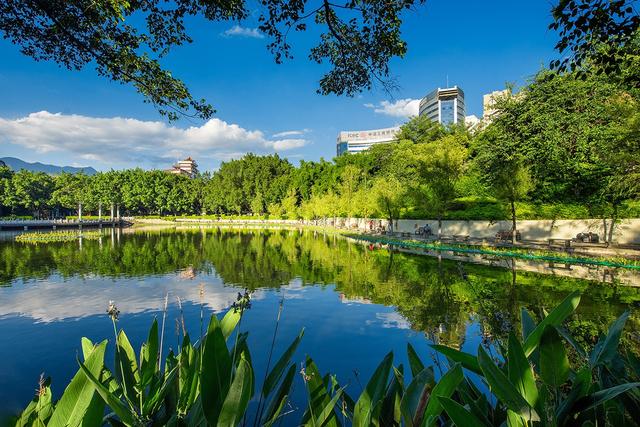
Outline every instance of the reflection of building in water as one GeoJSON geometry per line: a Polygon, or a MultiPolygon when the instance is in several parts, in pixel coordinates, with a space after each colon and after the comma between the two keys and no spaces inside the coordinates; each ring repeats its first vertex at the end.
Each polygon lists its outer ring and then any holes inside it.
{"type": "Polygon", "coordinates": [[[347,304],[351,303],[364,304],[371,304],[374,303],[370,300],[366,298],[362,297],[350,297],[352,298],[347,297],[344,293],[340,293],[339,296],[341,302],[347,304]]]}
{"type": "Polygon", "coordinates": [[[194,279],[196,276],[196,272],[193,266],[188,266],[187,268],[180,272],[180,278],[187,279],[194,279]]]}

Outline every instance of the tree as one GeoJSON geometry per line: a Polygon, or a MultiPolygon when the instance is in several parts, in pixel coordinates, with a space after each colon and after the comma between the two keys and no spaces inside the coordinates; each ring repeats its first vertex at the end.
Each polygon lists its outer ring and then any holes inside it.
{"type": "Polygon", "coordinates": [[[353,217],[354,209],[354,198],[360,178],[362,174],[360,168],[354,165],[348,165],[342,169],[340,176],[341,179],[340,192],[344,208],[343,210],[347,217],[353,217]]]}
{"type": "Polygon", "coordinates": [[[456,192],[458,183],[463,174],[468,154],[465,148],[455,136],[451,135],[425,145],[415,154],[420,165],[418,169],[421,180],[418,187],[422,196],[421,200],[427,208],[434,212],[438,221],[438,239],[442,234],[442,221],[451,203],[457,196],[456,192]]]}
{"type": "Polygon", "coordinates": [[[71,70],[79,70],[89,65],[95,65],[97,74],[116,82],[130,84],[164,115],[173,121],[183,114],[208,119],[215,111],[210,104],[193,96],[185,84],[160,65],[162,60],[174,47],[192,42],[186,24],[194,17],[201,17],[209,21],[241,21],[257,15],[260,30],[270,38],[268,49],[273,53],[277,63],[292,57],[289,31],[305,32],[309,25],[314,33],[320,33],[320,42],[310,50],[310,59],[317,63],[329,62],[328,72],[320,79],[318,92],[353,95],[378,83],[389,89],[393,84],[389,76],[389,61],[406,53],[407,47],[400,34],[403,13],[425,0],[409,0],[402,2],[388,2],[377,0],[339,4],[324,0],[312,5],[308,1],[288,2],[277,0],[262,0],[260,10],[251,10],[252,6],[242,0],[222,1],[183,0],[172,2],[161,0],[8,0],[0,3],[0,31],[26,55],[38,60],[52,61],[71,70]]]}
{"type": "Polygon", "coordinates": [[[594,68],[617,80],[621,78],[623,82],[632,87],[638,87],[640,83],[640,73],[637,67],[640,56],[640,18],[634,4],[635,0],[560,0],[553,10],[554,22],[550,24],[550,29],[557,30],[560,37],[555,48],[563,55],[563,59],[552,61],[551,66],[561,71],[577,71],[583,76],[587,76],[590,68],[594,68]]]}
{"type": "Polygon", "coordinates": [[[5,215],[5,209],[10,210],[9,202],[10,200],[9,196],[11,187],[11,182],[13,174],[12,170],[3,163],[0,166],[0,215],[5,215]]]}
{"type": "Polygon", "coordinates": [[[264,212],[264,200],[261,192],[258,192],[254,198],[251,203],[251,210],[254,215],[262,215],[264,212]]]}
{"type": "MultiPolygon", "coordinates": [[[[602,140],[599,151],[599,158],[607,165],[609,170],[600,192],[595,196],[604,204],[611,206],[610,213],[611,218],[609,228],[605,227],[604,241],[613,242],[614,227],[618,217],[618,209],[625,200],[640,198],[640,102],[626,93],[612,100],[609,106],[611,116],[623,118],[617,125],[608,128],[608,137],[602,140]]],[[[606,212],[602,214],[604,220],[606,212]]]]}
{"type": "Polygon", "coordinates": [[[48,207],[50,198],[54,185],[53,179],[45,173],[41,172],[32,172],[25,170],[20,170],[14,174],[12,178],[9,199],[9,204],[14,207],[21,207],[28,211],[36,217],[40,217],[44,209],[48,207]]]}
{"type": "Polygon", "coordinates": [[[50,202],[51,206],[60,207],[66,209],[75,210],[82,203],[90,202],[90,195],[88,191],[89,181],[89,177],[82,173],[73,174],[67,173],[63,173],[55,177],[54,182],[54,188],[50,198],[50,202]]]}
{"type": "Polygon", "coordinates": [[[401,183],[398,179],[393,176],[376,177],[372,185],[371,191],[377,203],[379,213],[385,216],[389,222],[390,231],[393,232],[393,221],[399,219],[401,210],[405,206],[407,197],[406,194],[406,186],[401,183]]]}
{"type": "Polygon", "coordinates": [[[496,163],[488,166],[489,180],[497,198],[509,203],[512,223],[511,235],[512,242],[515,246],[517,239],[517,233],[516,202],[526,199],[533,186],[533,182],[529,170],[525,165],[523,159],[517,156],[510,158],[505,158],[501,160],[496,159],[496,163]]]}
{"type": "Polygon", "coordinates": [[[447,128],[439,123],[433,121],[425,115],[413,117],[407,122],[400,127],[400,130],[396,136],[397,140],[407,140],[416,143],[432,142],[444,136],[448,133],[447,128]]]}

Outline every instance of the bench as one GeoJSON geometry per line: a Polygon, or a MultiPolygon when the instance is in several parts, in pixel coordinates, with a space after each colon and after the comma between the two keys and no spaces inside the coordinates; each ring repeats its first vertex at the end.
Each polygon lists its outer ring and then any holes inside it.
{"type": "Polygon", "coordinates": [[[409,232],[401,232],[399,233],[401,237],[411,237],[411,233],[409,232]]]}
{"type": "Polygon", "coordinates": [[[548,239],[548,247],[552,247],[556,242],[561,244],[562,247],[566,248],[570,248],[571,246],[572,239],[560,238],[552,238],[548,239]]]}

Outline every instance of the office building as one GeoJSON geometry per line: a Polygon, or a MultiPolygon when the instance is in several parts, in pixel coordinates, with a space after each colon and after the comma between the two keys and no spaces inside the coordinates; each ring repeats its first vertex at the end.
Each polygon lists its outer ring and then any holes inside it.
{"type": "Polygon", "coordinates": [[[197,163],[190,156],[184,160],[180,161],[169,169],[166,170],[166,172],[179,175],[183,175],[191,178],[195,178],[198,174],[197,163]]]}
{"type": "Polygon", "coordinates": [[[499,100],[510,96],[511,92],[507,89],[504,90],[494,91],[490,93],[483,96],[483,121],[487,124],[490,122],[497,111],[495,107],[497,102],[499,100]]]}
{"type": "Polygon", "coordinates": [[[396,136],[399,131],[399,127],[382,129],[358,131],[344,131],[340,133],[337,139],[337,156],[341,155],[345,153],[357,153],[368,149],[373,145],[383,143],[388,143],[394,141],[396,136]]]}
{"type": "Polygon", "coordinates": [[[443,89],[439,88],[431,92],[422,99],[419,106],[419,115],[427,117],[433,121],[444,125],[457,124],[461,124],[465,123],[465,112],[464,93],[461,88],[455,87],[443,89]]]}

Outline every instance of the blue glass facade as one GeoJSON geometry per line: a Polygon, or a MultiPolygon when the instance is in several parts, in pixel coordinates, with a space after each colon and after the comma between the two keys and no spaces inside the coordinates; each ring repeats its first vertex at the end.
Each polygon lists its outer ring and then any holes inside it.
{"type": "Polygon", "coordinates": [[[337,145],[337,155],[339,156],[348,151],[348,143],[346,142],[342,142],[338,144],[337,145]]]}
{"type": "Polygon", "coordinates": [[[454,100],[452,99],[450,100],[444,100],[440,101],[441,105],[441,117],[440,122],[444,125],[451,124],[455,122],[455,117],[454,100]]]}

